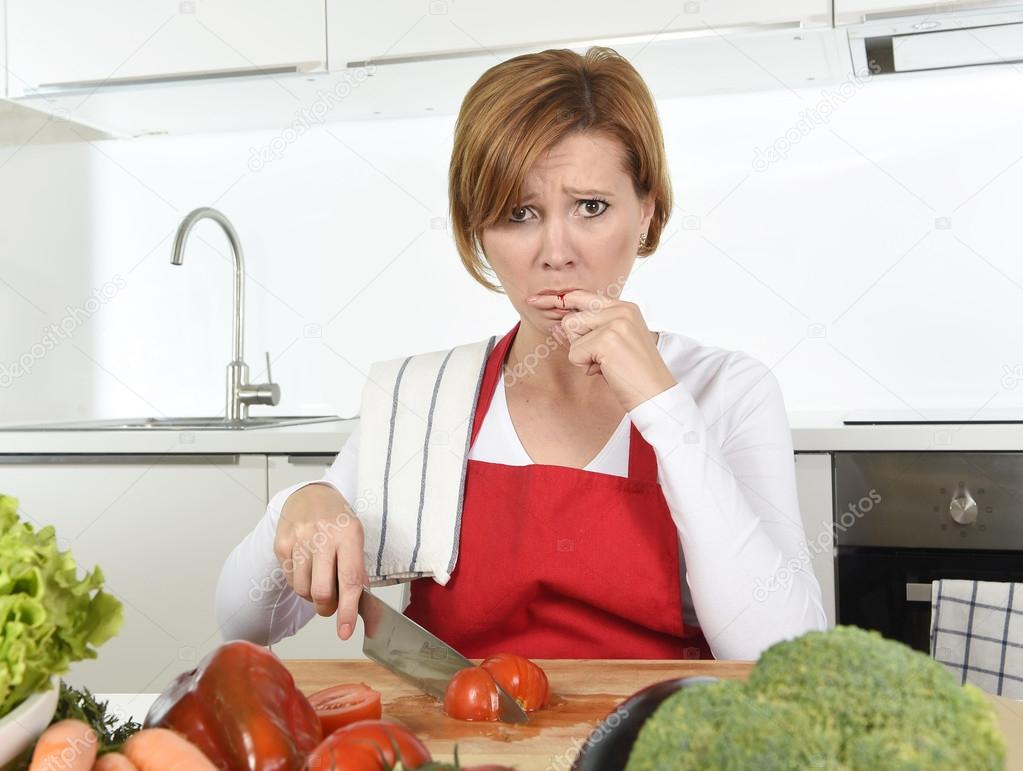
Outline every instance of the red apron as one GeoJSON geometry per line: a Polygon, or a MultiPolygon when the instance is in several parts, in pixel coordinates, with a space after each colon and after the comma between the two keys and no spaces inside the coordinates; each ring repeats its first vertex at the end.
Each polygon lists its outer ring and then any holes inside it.
{"type": "MultiPolygon", "coordinates": [[[[658,483],[655,452],[633,425],[630,433],[629,478],[550,464],[516,466],[470,459],[467,463],[457,562],[447,586],[428,579],[413,580],[406,615],[470,658],[479,658],[505,651],[533,658],[600,658],[651,659],[714,658],[698,626],[683,626],[678,534],[658,483]]],[[[476,438],[519,323],[495,347],[487,360],[473,423],[470,447],[476,438]]]]}

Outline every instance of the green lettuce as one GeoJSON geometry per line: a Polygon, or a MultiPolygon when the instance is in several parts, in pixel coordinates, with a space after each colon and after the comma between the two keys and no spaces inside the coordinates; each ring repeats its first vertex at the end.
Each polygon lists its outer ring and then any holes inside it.
{"type": "Polygon", "coordinates": [[[48,526],[36,532],[30,524],[18,521],[17,499],[0,494],[0,717],[4,716],[32,693],[47,689],[50,676],[68,671],[70,662],[97,657],[96,648],[116,634],[123,622],[123,607],[116,598],[102,590],[104,576],[98,567],[79,579],[77,565],[69,551],[58,551],[54,527],[48,526]]]}

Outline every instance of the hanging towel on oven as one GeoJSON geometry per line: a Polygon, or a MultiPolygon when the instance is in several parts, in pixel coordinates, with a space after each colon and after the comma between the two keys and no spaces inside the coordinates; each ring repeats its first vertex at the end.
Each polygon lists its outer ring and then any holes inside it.
{"type": "Polygon", "coordinates": [[[962,580],[939,579],[932,582],[930,649],[932,657],[949,668],[961,683],[970,682],[986,692],[1023,700],[1023,584],[962,580]]]}
{"type": "Polygon", "coordinates": [[[446,585],[456,562],[465,477],[474,412],[487,358],[498,338],[494,337],[453,348],[373,363],[362,393],[356,512],[364,526],[364,558],[371,585],[385,585],[429,575],[446,585]]]}

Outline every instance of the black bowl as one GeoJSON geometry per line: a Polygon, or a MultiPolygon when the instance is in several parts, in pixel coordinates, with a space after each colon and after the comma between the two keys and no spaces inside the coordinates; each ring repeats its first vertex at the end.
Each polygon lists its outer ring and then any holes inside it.
{"type": "Polygon", "coordinates": [[[714,682],[719,678],[708,676],[689,676],[655,683],[637,692],[622,702],[593,730],[582,748],[572,767],[572,771],[624,771],[633,745],[644,722],[666,698],[681,689],[704,683],[714,682]]]}

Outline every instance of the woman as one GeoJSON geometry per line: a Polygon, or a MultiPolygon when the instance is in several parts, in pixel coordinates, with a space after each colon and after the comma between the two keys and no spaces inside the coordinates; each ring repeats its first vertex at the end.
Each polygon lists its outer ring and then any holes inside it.
{"type": "MultiPolygon", "coordinates": [[[[224,635],[271,642],[294,631],[313,616],[336,613],[340,638],[351,636],[362,586],[424,575],[412,583],[406,614],[472,658],[506,650],[534,657],[755,659],[765,646],[826,624],[798,510],[790,432],[777,380],[763,364],[743,352],[705,346],[678,333],[650,331],[636,305],[617,299],[637,257],[653,254],[672,208],[661,130],[651,96],[633,66],[610,49],[594,47],[582,56],[566,49],[513,57],[487,71],[468,92],[458,117],[448,182],[457,249],[467,270],[482,286],[505,293],[520,318],[512,330],[488,343],[465,429],[468,445],[449,576],[441,566],[425,571],[415,564],[423,527],[390,523],[350,505],[362,490],[359,465],[379,462],[382,450],[358,448],[386,432],[366,429],[366,415],[322,480],[293,486],[275,495],[261,523],[229,556],[218,586],[218,610],[224,635]],[[248,588],[283,570],[287,580],[279,599],[253,601],[248,588]],[[396,566],[413,551],[408,570],[371,566],[383,553],[386,528],[396,566]]],[[[403,364],[393,388],[396,408],[403,364]]]]}

